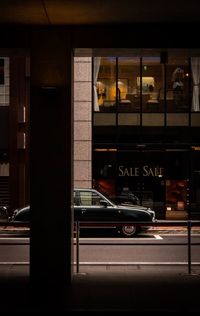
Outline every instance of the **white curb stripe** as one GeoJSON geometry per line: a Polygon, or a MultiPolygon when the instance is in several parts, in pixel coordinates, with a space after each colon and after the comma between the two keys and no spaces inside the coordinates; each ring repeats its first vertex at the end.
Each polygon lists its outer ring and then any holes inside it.
{"type": "MultiPolygon", "coordinates": [[[[123,265],[188,265],[188,263],[186,262],[79,262],[79,265],[120,265],[118,266],[123,265]]],[[[192,265],[200,265],[200,262],[193,262],[192,265]]],[[[73,263],[76,264],[76,262],[73,263]]]]}

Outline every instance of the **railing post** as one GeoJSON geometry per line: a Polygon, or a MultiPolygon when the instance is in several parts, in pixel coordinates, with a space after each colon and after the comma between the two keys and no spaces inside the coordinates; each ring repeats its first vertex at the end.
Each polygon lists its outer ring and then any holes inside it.
{"type": "Polygon", "coordinates": [[[187,222],[188,239],[188,274],[191,274],[191,222],[189,219],[187,222]]]}
{"type": "Polygon", "coordinates": [[[79,235],[80,225],[78,221],[76,223],[76,273],[79,273],[79,235]]]}

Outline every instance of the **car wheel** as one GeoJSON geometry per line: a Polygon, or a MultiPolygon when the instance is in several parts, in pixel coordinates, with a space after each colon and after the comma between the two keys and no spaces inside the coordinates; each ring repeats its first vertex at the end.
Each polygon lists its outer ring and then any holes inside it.
{"type": "Polygon", "coordinates": [[[125,237],[131,237],[137,234],[137,227],[135,226],[129,225],[126,225],[122,226],[121,230],[121,234],[125,237]]]}

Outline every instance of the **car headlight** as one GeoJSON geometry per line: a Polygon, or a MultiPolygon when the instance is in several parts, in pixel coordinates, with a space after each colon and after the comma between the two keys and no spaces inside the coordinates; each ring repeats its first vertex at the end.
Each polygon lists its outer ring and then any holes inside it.
{"type": "Polygon", "coordinates": [[[14,221],[16,216],[18,212],[18,209],[14,210],[14,211],[11,217],[10,218],[11,221],[14,221]]]}

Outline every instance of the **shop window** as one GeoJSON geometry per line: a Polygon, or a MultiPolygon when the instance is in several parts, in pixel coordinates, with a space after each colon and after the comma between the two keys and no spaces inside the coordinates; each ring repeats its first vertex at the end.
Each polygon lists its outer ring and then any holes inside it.
{"type": "Polygon", "coordinates": [[[197,112],[199,112],[200,110],[200,103],[199,98],[200,90],[199,92],[200,78],[200,57],[192,57],[191,60],[191,67],[192,73],[193,85],[192,90],[193,88],[192,95],[192,111],[197,112]]]}
{"type": "Polygon", "coordinates": [[[93,188],[97,190],[103,194],[108,197],[117,195],[116,194],[116,187],[115,189],[116,184],[114,179],[94,179],[93,182],[93,188]]]}
{"type": "Polygon", "coordinates": [[[160,56],[154,56],[150,57],[146,57],[142,58],[142,77],[138,79],[138,85],[140,85],[142,89],[142,108],[143,112],[148,112],[154,113],[163,112],[164,110],[164,103],[161,101],[160,96],[160,91],[164,88],[163,75],[163,67],[161,63],[160,62],[160,56]]]}
{"type": "Polygon", "coordinates": [[[112,57],[95,57],[93,60],[93,78],[94,94],[93,101],[94,107],[94,111],[99,112],[114,112],[116,107],[116,58],[112,57]]]}
{"type": "Polygon", "coordinates": [[[189,112],[192,100],[192,111],[196,112],[200,111],[199,94],[199,82],[200,62],[198,57],[191,58],[191,72],[189,65],[189,58],[181,50],[174,52],[169,51],[167,60],[164,64],[159,56],[137,57],[94,57],[93,70],[94,98],[94,110],[97,112],[141,112],[156,113],[168,111],[168,113],[185,112],[189,112]],[[192,94],[191,91],[191,82],[192,84],[192,94]]]}
{"type": "Polygon", "coordinates": [[[151,88],[154,89],[155,87],[155,82],[154,77],[141,77],[143,78],[137,77],[137,88],[140,92],[140,79],[142,82],[142,93],[149,93],[149,90],[150,92],[152,91],[151,88]],[[149,89],[150,87],[150,90],[149,89]]]}
{"type": "Polygon", "coordinates": [[[166,180],[166,202],[168,210],[169,211],[183,211],[186,209],[188,202],[187,197],[188,199],[188,194],[187,196],[188,190],[188,186],[187,188],[188,183],[187,180],[166,180]]]}
{"type": "Polygon", "coordinates": [[[1,57],[0,60],[0,106],[9,106],[9,88],[10,82],[9,65],[9,58],[7,57],[1,57]]]}
{"type": "Polygon", "coordinates": [[[0,58],[0,85],[4,85],[4,59],[2,58],[0,58]]]}
{"type": "Polygon", "coordinates": [[[167,112],[171,113],[178,112],[188,112],[190,107],[189,88],[190,83],[190,79],[188,59],[184,57],[178,56],[169,56],[168,62],[166,70],[166,98],[167,112]]]}

